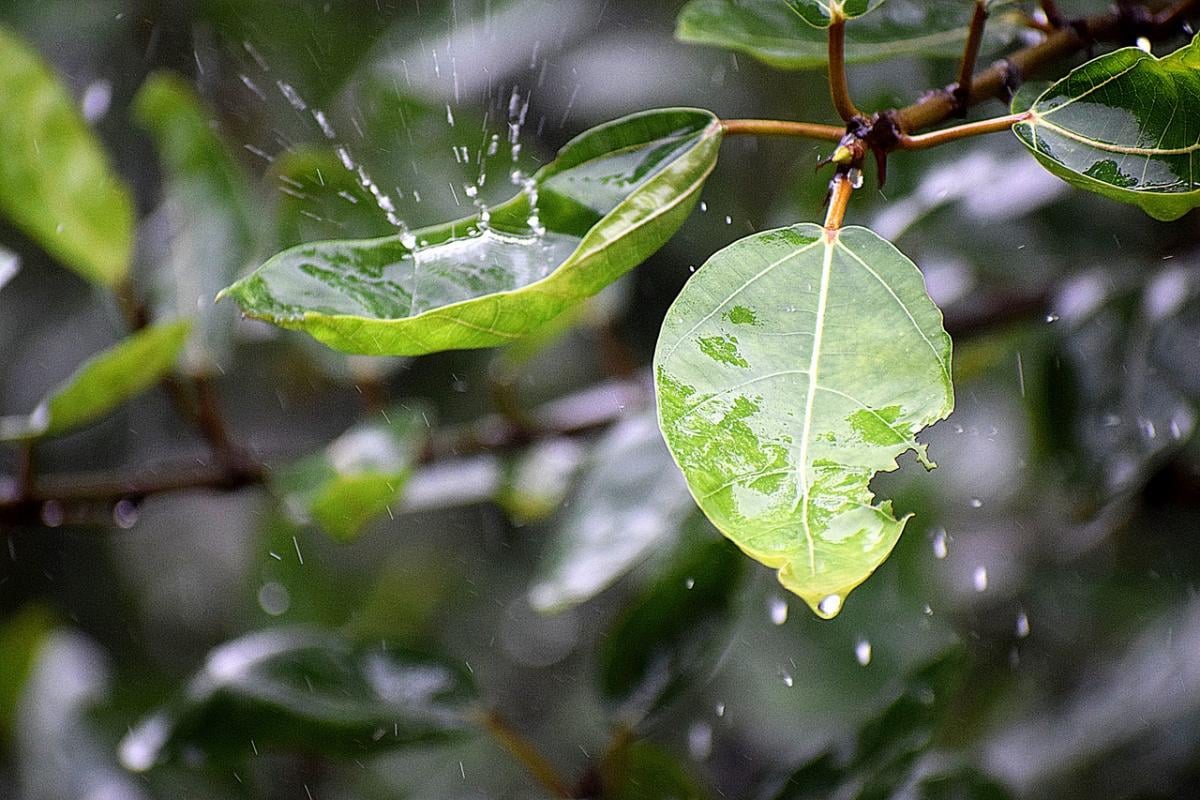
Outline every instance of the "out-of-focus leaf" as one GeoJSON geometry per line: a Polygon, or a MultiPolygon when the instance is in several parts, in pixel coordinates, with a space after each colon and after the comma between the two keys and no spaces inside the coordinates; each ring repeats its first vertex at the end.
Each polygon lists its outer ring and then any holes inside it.
{"type": "Polygon", "coordinates": [[[120,760],[129,770],[142,771],[179,757],[184,751],[197,750],[218,759],[235,758],[263,749],[297,749],[350,755],[367,753],[453,736],[465,728],[467,708],[474,691],[465,673],[447,663],[377,643],[358,647],[337,636],[304,629],[275,629],[256,632],[217,647],[210,653],[203,668],[191,678],[180,700],[142,721],[120,744],[120,760]]]}
{"type": "Polygon", "coordinates": [[[112,682],[106,654],[93,642],[78,633],[60,630],[50,634],[44,641],[33,664],[31,673],[19,703],[15,737],[23,800],[60,800],[64,798],[121,798],[125,800],[148,800],[149,796],[117,763],[112,742],[105,739],[102,728],[93,721],[91,713],[110,697],[112,682]]]}
{"type": "Polygon", "coordinates": [[[477,217],[390,238],[364,241],[316,243],[285,251],[222,293],[235,299],[247,314],[287,328],[302,330],[338,350],[373,355],[418,355],[437,351],[502,345],[529,334],[571,306],[596,293],[657,250],[685,220],[715,163],[722,128],[711,113],[690,108],[644,112],[595,128],[567,144],[556,160],[537,172],[521,195],[490,211],[487,220],[477,217]]]}
{"type": "Polygon", "coordinates": [[[334,153],[311,147],[306,147],[284,153],[275,163],[273,171],[280,191],[277,226],[277,242],[280,247],[293,247],[310,241],[333,238],[356,239],[382,237],[394,232],[394,228],[353,174],[338,159],[334,153]]]}
{"type": "Polygon", "coordinates": [[[636,597],[606,633],[601,646],[598,677],[601,689],[606,698],[638,716],[659,708],[711,669],[723,643],[719,634],[727,624],[731,604],[737,593],[745,562],[729,542],[713,536],[711,528],[698,517],[681,540],[666,570],[636,597]]]}
{"type": "Polygon", "coordinates": [[[916,266],[890,244],[865,228],[848,227],[830,236],[819,225],[805,224],[748,236],[714,255],[689,281],[668,312],[659,339],[654,363],[661,428],[697,502],[714,524],[756,560],[779,571],[779,580],[825,619],[837,615],[847,595],[887,558],[908,519],[895,519],[889,500],[877,506],[868,484],[876,472],[897,469],[897,457],[912,448],[927,467],[932,467],[915,435],[925,427],[947,416],[953,407],[949,338],[916,266]]]}
{"type": "Polygon", "coordinates": [[[563,437],[537,442],[518,457],[510,469],[497,501],[516,523],[525,524],[546,519],[557,511],[570,491],[577,473],[586,458],[586,448],[574,439],[563,437]]]}
{"type": "MultiPolygon", "coordinates": [[[[828,59],[829,4],[810,0],[693,0],[680,12],[675,36],[685,42],[723,47],[744,52],[770,65],[785,69],[806,69],[824,67],[828,59]]],[[[952,57],[960,55],[967,35],[972,5],[956,0],[890,0],[882,8],[860,20],[854,20],[846,25],[846,60],[852,63],[875,61],[898,56],[917,55],[952,57]]],[[[1009,39],[1013,28],[997,17],[989,25],[987,36],[993,41],[1009,39]]],[[[849,17],[867,12],[868,3],[844,4],[843,12],[849,17]],[[858,11],[852,15],[851,5],[858,11]]],[[[880,5],[881,0],[871,0],[870,9],[880,5]]]]}
{"type": "Polygon", "coordinates": [[[858,732],[855,746],[841,756],[838,748],[825,752],[806,762],[764,796],[779,800],[822,800],[833,797],[849,800],[883,800],[896,796],[901,787],[910,786],[919,800],[1003,800],[1010,796],[1004,788],[972,769],[960,766],[952,757],[933,757],[937,737],[947,723],[948,711],[965,675],[967,660],[962,650],[952,649],[908,677],[904,690],[879,716],[867,722],[858,732]]]}
{"type": "Polygon", "coordinates": [[[379,420],[359,424],[347,431],[325,449],[283,470],[276,476],[274,484],[286,510],[296,522],[314,522],[335,539],[346,541],[356,538],[369,522],[388,511],[399,499],[428,435],[432,413],[418,403],[394,407],[379,420]]]}
{"type": "Polygon", "coordinates": [[[77,110],[71,97],[39,55],[10,31],[0,27],[0,152],[0,211],[61,262],[91,282],[111,286],[117,284],[128,272],[133,236],[133,206],[127,190],[110,168],[108,159],[77,110]]]}
{"type": "Polygon", "coordinates": [[[153,221],[161,227],[161,240],[153,253],[157,294],[155,305],[161,314],[188,317],[198,316],[197,335],[191,338],[182,363],[186,370],[195,374],[209,374],[227,359],[235,319],[232,309],[214,306],[215,295],[251,263],[258,238],[260,211],[254,208],[246,178],[213,127],[210,115],[189,85],[171,74],[161,73],[147,78],[134,100],[133,111],[140,125],[152,134],[167,175],[164,200],[153,221]]]}
{"type": "Polygon", "coordinates": [[[1014,110],[1031,112],[1032,118],[1014,125],[1014,132],[1045,168],[1072,185],[1140,208],[1159,220],[1174,220],[1200,204],[1200,180],[1197,176],[1200,149],[1200,36],[1189,45],[1161,59],[1135,47],[1124,48],[1093,59],[1048,88],[1027,107],[1028,95],[1014,97],[1014,110]]]}
{"type": "Polygon", "coordinates": [[[90,359],[62,384],[51,392],[29,416],[0,418],[0,439],[27,439],[59,435],[88,424],[110,412],[128,399],[150,388],[173,368],[191,331],[191,322],[186,320],[158,324],[147,327],[90,359]]]}
{"type": "Polygon", "coordinates": [[[711,795],[678,758],[655,744],[642,740],[623,742],[607,755],[600,768],[600,776],[604,798],[615,800],[707,800],[711,795]]]}
{"type": "Polygon", "coordinates": [[[40,647],[52,629],[54,620],[48,610],[40,606],[27,606],[0,624],[0,737],[8,738],[15,716],[18,699],[37,657],[40,647]]]}
{"type": "Polygon", "coordinates": [[[694,504],[667,451],[652,417],[644,415],[623,420],[604,436],[591,457],[591,464],[579,481],[579,485],[545,557],[529,595],[531,606],[545,612],[560,610],[590,599],[646,558],[670,548],[694,504]]]}

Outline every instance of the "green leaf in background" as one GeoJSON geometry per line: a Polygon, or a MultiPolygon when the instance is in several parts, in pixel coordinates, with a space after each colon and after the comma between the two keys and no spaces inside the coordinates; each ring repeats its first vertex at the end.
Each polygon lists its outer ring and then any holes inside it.
{"type": "Polygon", "coordinates": [[[584,475],[543,561],[529,594],[531,606],[543,612],[559,611],[592,598],[638,564],[671,546],[694,505],[663,443],[653,417],[645,415],[622,420],[600,440],[584,475]]]}
{"type": "Polygon", "coordinates": [[[356,538],[369,522],[388,511],[398,500],[426,441],[431,422],[431,413],[420,405],[395,406],[378,420],[359,424],[340,436],[325,449],[281,471],[273,482],[289,515],[298,522],[314,522],[335,539],[346,541],[356,538]]]}
{"type": "Polygon", "coordinates": [[[125,187],[112,171],[108,159],[77,109],[73,99],[36,52],[12,32],[0,26],[0,182],[0,211],[55,258],[91,282],[111,286],[121,281],[128,271],[133,239],[133,204],[125,187]]]}
{"type": "Polygon", "coordinates": [[[1172,221],[1200,204],[1200,36],[1192,43],[1161,59],[1132,46],[1111,52],[1082,65],[1044,91],[1027,108],[1028,94],[1014,98],[1014,111],[1031,111],[1031,119],[1014,125],[1014,132],[1044,167],[1073,186],[1137,206],[1156,219],[1172,221]]]}
{"type": "Polygon", "coordinates": [[[335,237],[353,239],[387,236],[395,230],[368,192],[360,184],[354,175],[338,159],[334,153],[312,147],[304,147],[284,153],[274,163],[272,172],[278,181],[277,242],[280,247],[292,247],[317,239],[335,237]]]}
{"type": "Polygon", "coordinates": [[[544,520],[552,516],[563,504],[574,484],[577,474],[587,458],[587,448],[571,437],[555,437],[536,442],[518,456],[507,470],[504,484],[495,500],[516,524],[523,525],[544,520]]]}
{"type": "Polygon", "coordinates": [[[847,595],[886,559],[906,523],[893,517],[890,501],[876,506],[868,483],[877,471],[897,469],[896,457],[911,449],[930,467],[916,433],[949,414],[953,406],[949,336],[943,330],[941,313],[928,297],[920,270],[890,244],[865,228],[848,227],[830,236],[818,225],[804,224],[748,236],[717,253],[692,277],[666,315],[654,361],[661,428],[697,502],[715,525],[752,557],[777,570],[782,584],[805,600],[822,618],[834,616],[847,595]]]}
{"type": "Polygon", "coordinates": [[[54,617],[47,608],[36,605],[29,605],[7,618],[0,626],[0,740],[8,740],[11,735],[19,698],[38,655],[40,646],[54,628],[54,617]]]}
{"type": "Polygon", "coordinates": [[[88,424],[112,411],[127,400],[152,387],[173,368],[181,353],[192,328],[191,321],[182,320],[149,326],[90,359],[62,384],[51,392],[29,416],[0,418],[0,440],[28,439],[59,435],[88,424]]]}
{"type": "Polygon", "coordinates": [[[924,800],[1004,800],[1011,796],[1002,786],[963,764],[951,754],[937,751],[940,736],[952,719],[952,706],[969,665],[963,651],[954,647],[905,678],[903,690],[879,715],[867,721],[858,731],[852,748],[834,747],[807,761],[780,782],[768,796],[776,800],[823,800],[834,797],[850,800],[878,800],[895,796],[898,787],[914,787],[912,796],[924,800]]]}
{"type": "Polygon", "coordinates": [[[176,76],[162,72],[147,79],[134,99],[133,112],[140,125],[152,134],[166,173],[165,196],[155,220],[161,228],[161,253],[154,253],[157,310],[163,315],[198,316],[197,335],[191,339],[182,364],[192,374],[210,374],[227,360],[235,318],[230,309],[213,307],[214,295],[245,269],[251,261],[257,240],[261,211],[256,209],[245,176],[211,123],[211,116],[190,86],[176,76]]]}
{"type": "Polygon", "coordinates": [[[860,16],[883,4],[886,0],[784,0],[780,4],[786,6],[790,12],[809,25],[820,28],[828,27],[835,16],[848,19],[860,16]]]}
{"type": "MultiPolygon", "coordinates": [[[[772,66],[784,69],[824,68],[828,59],[828,4],[810,0],[776,0],[690,0],[677,19],[676,37],[683,42],[728,48],[748,54],[772,66]]],[[[880,10],[846,25],[846,60],[853,64],[909,55],[959,57],[967,35],[972,4],[958,0],[890,0],[880,10]]],[[[998,17],[989,22],[987,38],[996,42],[1010,39],[1014,28],[998,17]]],[[[844,13],[853,17],[851,5],[860,9],[858,15],[868,10],[866,2],[845,5],[844,13]]],[[[880,4],[872,1],[870,9],[880,4]]]]}
{"type": "Polygon", "coordinates": [[[711,795],[689,771],[684,762],[659,746],[644,740],[623,740],[606,756],[600,767],[600,778],[605,800],[707,800],[711,795]]]}
{"type": "Polygon", "coordinates": [[[538,171],[518,196],[482,216],[378,240],[315,243],[285,251],[222,293],[235,299],[247,314],[284,327],[304,331],[337,350],[371,355],[419,355],[443,350],[497,346],[528,335],[569,307],[596,293],[660,248],[688,216],[715,161],[721,138],[720,123],[709,111],[670,109],[637,114],[594,128],[565,146],[555,161],[538,171]]]}
{"type": "Polygon", "coordinates": [[[734,598],[738,595],[745,562],[731,545],[719,537],[698,516],[676,548],[665,571],[632,601],[609,629],[602,642],[599,663],[599,680],[602,692],[610,700],[637,716],[657,710],[712,669],[722,641],[719,632],[728,622],[734,598]]]}
{"type": "Polygon", "coordinates": [[[262,749],[301,749],[321,753],[362,754],[453,736],[463,730],[474,691],[466,675],[456,667],[376,641],[369,645],[356,646],[337,636],[308,629],[272,629],[255,632],[217,647],[210,653],[203,668],[192,677],[177,703],[144,719],[120,744],[120,760],[129,770],[142,771],[177,758],[185,751],[198,750],[219,759],[243,756],[262,749]]]}

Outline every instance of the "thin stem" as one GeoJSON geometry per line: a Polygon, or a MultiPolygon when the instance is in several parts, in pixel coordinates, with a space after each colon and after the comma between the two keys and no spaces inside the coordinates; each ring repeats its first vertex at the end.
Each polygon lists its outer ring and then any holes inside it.
{"type": "Polygon", "coordinates": [[[21,442],[18,447],[17,480],[17,500],[24,500],[33,496],[36,489],[36,462],[35,441],[27,440],[21,442]]]}
{"type": "Polygon", "coordinates": [[[957,84],[954,90],[956,98],[960,105],[960,112],[965,116],[968,106],[976,64],[982,42],[985,27],[989,14],[987,8],[986,0],[976,0],[962,59],[960,65],[957,84]]]}
{"type": "Polygon", "coordinates": [[[1029,111],[1005,116],[968,123],[924,134],[914,135],[903,134],[898,138],[897,149],[904,150],[919,150],[931,148],[962,139],[1007,130],[1017,123],[1028,120],[1032,115],[1029,111]]]}
{"type": "Polygon", "coordinates": [[[841,228],[850,198],[854,187],[848,176],[845,172],[839,171],[835,176],[831,184],[829,206],[824,226],[827,233],[832,234],[841,228]]]}
{"type": "Polygon", "coordinates": [[[197,402],[197,424],[201,432],[212,448],[219,462],[233,469],[240,469],[248,460],[244,452],[232,439],[220,411],[218,398],[211,377],[199,376],[193,379],[197,402]]]}
{"type": "Polygon", "coordinates": [[[740,135],[781,136],[814,139],[839,142],[846,130],[838,126],[813,123],[763,119],[735,119],[721,121],[725,134],[731,136],[740,135]]]}
{"type": "Polygon", "coordinates": [[[828,30],[828,53],[830,90],[833,103],[840,117],[847,122],[862,115],[851,98],[846,74],[845,53],[845,18],[839,13],[835,13],[828,30]]]}
{"type": "Polygon", "coordinates": [[[529,772],[546,791],[554,797],[569,800],[573,794],[567,783],[552,765],[531,742],[510,726],[498,712],[488,711],[479,714],[479,722],[492,737],[529,772]]]}

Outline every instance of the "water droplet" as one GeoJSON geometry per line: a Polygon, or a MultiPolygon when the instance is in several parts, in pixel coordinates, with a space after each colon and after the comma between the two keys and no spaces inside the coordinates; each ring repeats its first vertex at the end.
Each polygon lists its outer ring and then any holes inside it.
{"type": "Polygon", "coordinates": [[[938,529],[934,530],[932,542],[933,552],[937,559],[945,559],[948,554],[948,542],[949,538],[947,532],[943,529],[938,529]]]}
{"type": "Polygon", "coordinates": [[[770,620],[777,626],[785,624],[787,620],[789,608],[787,603],[784,599],[777,597],[773,597],[768,601],[770,620]]]}
{"type": "Polygon", "coordinates": [[[866,666],[870,664],[872,656],[872,645],[867,639],[860,639],[856,645],[855,650],[855,655],[856,659],[861,666],[866,666]]]}
{"type": "Polygon", "coordinates": [[[693,589],[695,585],[695,579],[690,577],[685,580],[685,587],[689,590],[693,589]]]}
{"type": "Polygon", "coordinates": [[[704,201],[699,202],[699,208],[702,213],[706,213],[708,209],[708,204],[704,201]]]}
{"type": "Polygon", "coordinates": [[[982,566],[977,566],[974,571],[972,576],[972,580],[975,591],[980,592],[984,592],[988,586],[988,573],[986,567],[982,566]]]}
{"type": "Polygon", "coordinates": [[[1053,323],[1059,320],[1060,316],[1056,314],[1051,313],[1051,314],[1046,315],[1045,320],[1046,323],[1053,323]]]}
{"type": "Polygon", "coordinates": [[[1030,634],[1030,624],[1027,614],[1022,610],[1017,614],[1015,630],[1017,638],[1024,639],[1030,634]]]}
{"type": "Polygon", "coordinates": [[[704,761],[712,754],[713,734],[712,727],[706,722],[700,721],[692,724],[688,732],[688,749],[690,757],[695,761],[704,761]]]}
{"type": "Polygon", "coordinates": [[[863,185],[864,179],[862,169],[853,168],[847,173],[847,177],[853,189],[860,189],[863,185]]]}
{"type": "Polygon", "coordinates": [[[822,599],[818,604],[818,611],[822,614],[828,617],[832,617],[838,613],[842,603],[842,599],[839,595],[831,594],[822,599]]]}
{"type": "Polygon", "coordinates": [[[125,530],[131,529],[137,522],[139,518],[139,511],[137,506],[133,501],[126,499],[122,499],[114,505],[113,514],[114,524],[118,527],[125,530]]]}
{"type": "Polygon", "coordinates": [[[60,502],[51,499],[43,504],[40,511],[40,517],[42,522],[46,527],[53,528],[61,527],[65,520],[65,510],[60,502]]]}
{"type": "Polygon", "coordinates": [[[982,499],[976,497],[972,497],[969,501],[970,506],[975,509],[981,508],[983,505],[982,499]]]}
{"type": "Polygon", "coordinates": [[[726,214],[725,219],[725,224],[727,225],[731,225],[732,223],[732,217],[726,214]]]}
{"type": "Polygon", "coordinates": [[[1147,439],[1155,439],[1157,434],[1156,427],[1153,421],[1145,418],[1139,418],[1139,425],[1143,433],[1147,439]]]}
{"type": "Polygon", "coordinates": [[[726,711],[726,704],[723,702],[717,702],[715,706],[715,712],[718,718],[723,718],[726,711]]]}
{"type": "Polygon", "coordinates": [[[794,680],[791,674],[785,670],[780,670],[780,676],[785,686],[786,687],[790,688],[794,686],[794,680]]]}
{"type": "Polygon", "coordinates": [[[260,606],[265,613],[272,616],[279,616],[287,612],[290,606],[290,594],[286,587],[277,582],[268,582],[260,588],[257,598],[260,606]]]}

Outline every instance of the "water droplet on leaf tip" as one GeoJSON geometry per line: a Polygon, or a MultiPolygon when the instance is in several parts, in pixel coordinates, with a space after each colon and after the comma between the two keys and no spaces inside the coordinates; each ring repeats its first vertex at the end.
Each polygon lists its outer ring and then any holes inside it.
{"type": "Polygon", "coordinates": [[[831,594],[822,599],[818,604],[818,612],[827,617],[831,617],[837,614],[840,610],[842,602],[842,598],[836,594],[831,594]]]}

